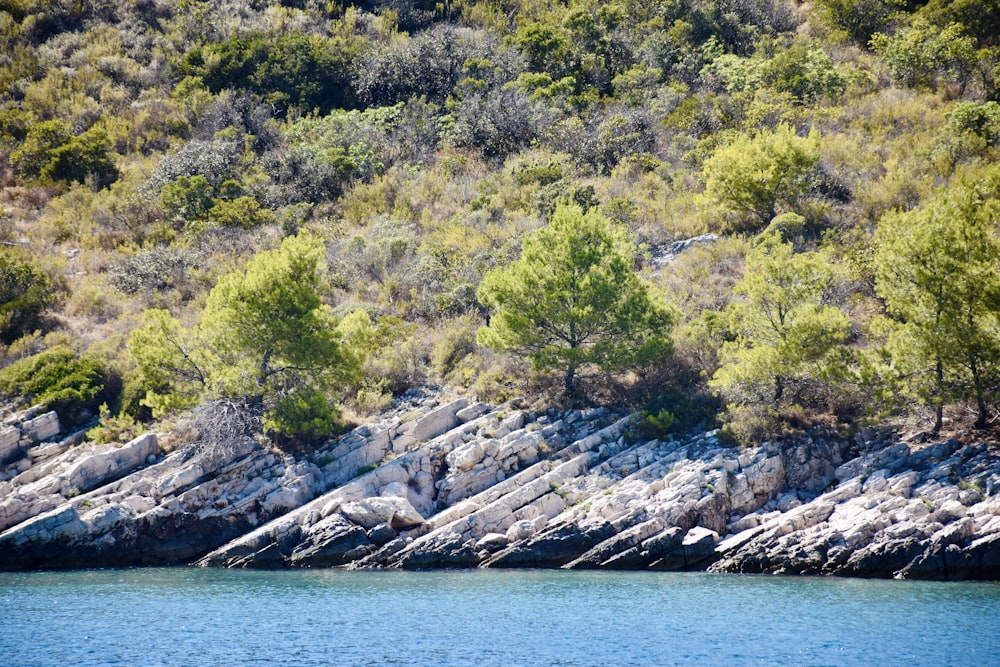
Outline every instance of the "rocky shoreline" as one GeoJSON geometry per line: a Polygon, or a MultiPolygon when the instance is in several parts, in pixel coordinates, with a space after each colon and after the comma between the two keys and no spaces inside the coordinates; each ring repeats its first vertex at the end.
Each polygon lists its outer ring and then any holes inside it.
{"type": "Polygon", "coordinates": [[[426,392],[412,392],[383,418],[332,439],[306,457],[268,451],[252,439],[218,453],[183,446],[164,456],[153,433],[123,445],[81,445],[82,436],[60,434],[55,414],[20,414],[0,424],[0,570],[170,564],[261,568],[346,566],[351,568],[532,567],[679,570],[941,579],[1000,579],[1000,451],[973,441],[906,442],[891,434],[864,431],[850,438],[815,431],[792,442],[766,444],[743,450],[722,444],[713,432],[660,441],[636,439],[630,419],[601,409],[540,414],[426,392]]]}

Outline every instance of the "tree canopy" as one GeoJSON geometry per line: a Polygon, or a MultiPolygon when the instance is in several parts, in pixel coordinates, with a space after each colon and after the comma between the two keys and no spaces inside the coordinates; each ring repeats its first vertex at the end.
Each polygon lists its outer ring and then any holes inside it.
{"type": "Polygon", "coordinates": [[[485,275],[477,296],[491,311],[489,326],[479,329],[478,341],[497,350],[514,350],[527,354],[537,367],[563,371],[566,394],[573,395],[577,373],[589,365],[609,372],[637,368],[664,357],[671,349],[669,330],[672,319],[671,311],[633,271],[635,249],[626,229],[609,222],[595,210],[585,212],[578,206],[564,203],[557,206],[548,224],[525,238],[520,258],[509,266],[496,269],[485,275]]]}
{"type": "Polygon", "coordinates": [[[185,329],[164,311],[152,311],[145,325],[134,332],[128,345],[150,391],[145,401],[160,411],[182,407],[205,395],[240,398],[263,411],[265,428],[279,434],[296,437],[316,437],[333,429],[337,415],[328,399],[330,391],[352,379],[357,361],[341,342],[337,319],[320,299],[323,271],[323,245],[318,239],[305,235],[286,238],[279,249],[261,252],[242,269],[224,275],[210,293],[199,323],[194,330],[185,329]]]}
{"type": "Polygon", "coordinates": [[[735,410],[747,405],[779,407],[796,403],[816,402],[815,390],[824,380],[829,384],[838,360],[835,352],[850,336],[850,323],[845,313],[826,301],[835,273],[827,259],[817,252],[795,253],[792,244],[781,240],[778,230],[770,230],[758,238],[756,247],[747,254],[745,274],[732,290],[743,299],[731,303],[726,312],[734,339],[722,344],[720,364],[709,385],[723,395],[735,410]]]}
{"type": "Polygon", "coordinates": [[[1000,385],[1000,234],[996,223],[1000,213],[1000,172],[994,170],[989,178],[974,184],[962,184],[942,191],[923,208],[904,213],[898,212],[882,218],[876,235],[878,263],[876,288],[892,321],[886,346],[899,380],[907,391],[935,409],[935,429],[941,429],[943,405],[950,400],[972,399],[977,407],[977,426],[983,427],[1000,385]]]}

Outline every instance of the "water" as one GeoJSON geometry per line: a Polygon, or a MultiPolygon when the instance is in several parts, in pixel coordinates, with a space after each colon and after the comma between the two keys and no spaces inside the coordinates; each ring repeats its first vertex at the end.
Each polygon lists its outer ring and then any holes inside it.
{"type": "Polygon", "coordinates": [[[77,665],[470,665],[879,665],[883,666],[1000,665],[1000,585],[695,574],[526,571],[353,572],[322,570],[268,572],[181,568],[0,574],[0,665],[21,667],[77,665]]]}

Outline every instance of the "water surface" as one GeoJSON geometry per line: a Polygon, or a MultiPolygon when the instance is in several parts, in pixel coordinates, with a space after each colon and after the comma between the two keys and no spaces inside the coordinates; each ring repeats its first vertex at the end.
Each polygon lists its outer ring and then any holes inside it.
{"type": "Polygon", "coordinates": [[[350,572],[335,570],[262,571],[180,568],[0,574],[0,664],[20,667],[76,665],[601,665],[1000,665],[1000,585],[672,573],[521,571],[350,572]]]}

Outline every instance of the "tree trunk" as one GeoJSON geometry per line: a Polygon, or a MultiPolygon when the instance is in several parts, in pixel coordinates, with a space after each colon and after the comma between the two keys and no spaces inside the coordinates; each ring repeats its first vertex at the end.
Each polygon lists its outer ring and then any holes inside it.
{"type": "Polygon", "coordinates": [[[576,366],[571,366],[567,371],[564,380],[564,390],[567,397],[573,398],[575,393],[575,388],[574,383],[576,370],[576,366]]]}
{"type": "Polygon", "coordinates": [[[974,428],[981,429],[986,427],[987,409],[985,398],[985,392],[982,385],[982,381],[975,356],[970,359],[970,367],[976,399],[978,412],[977,420],[974,424],[974,428]]]}
{"type": "Polygon", "coordinates": [[[936,367],[936,375],[937,391],[935,411],[935,424],[931,432],[936,434],[940,431],[943,425],[943,404],[944,400],[943,377],[943,362],[939,357],[936,367]]]}

